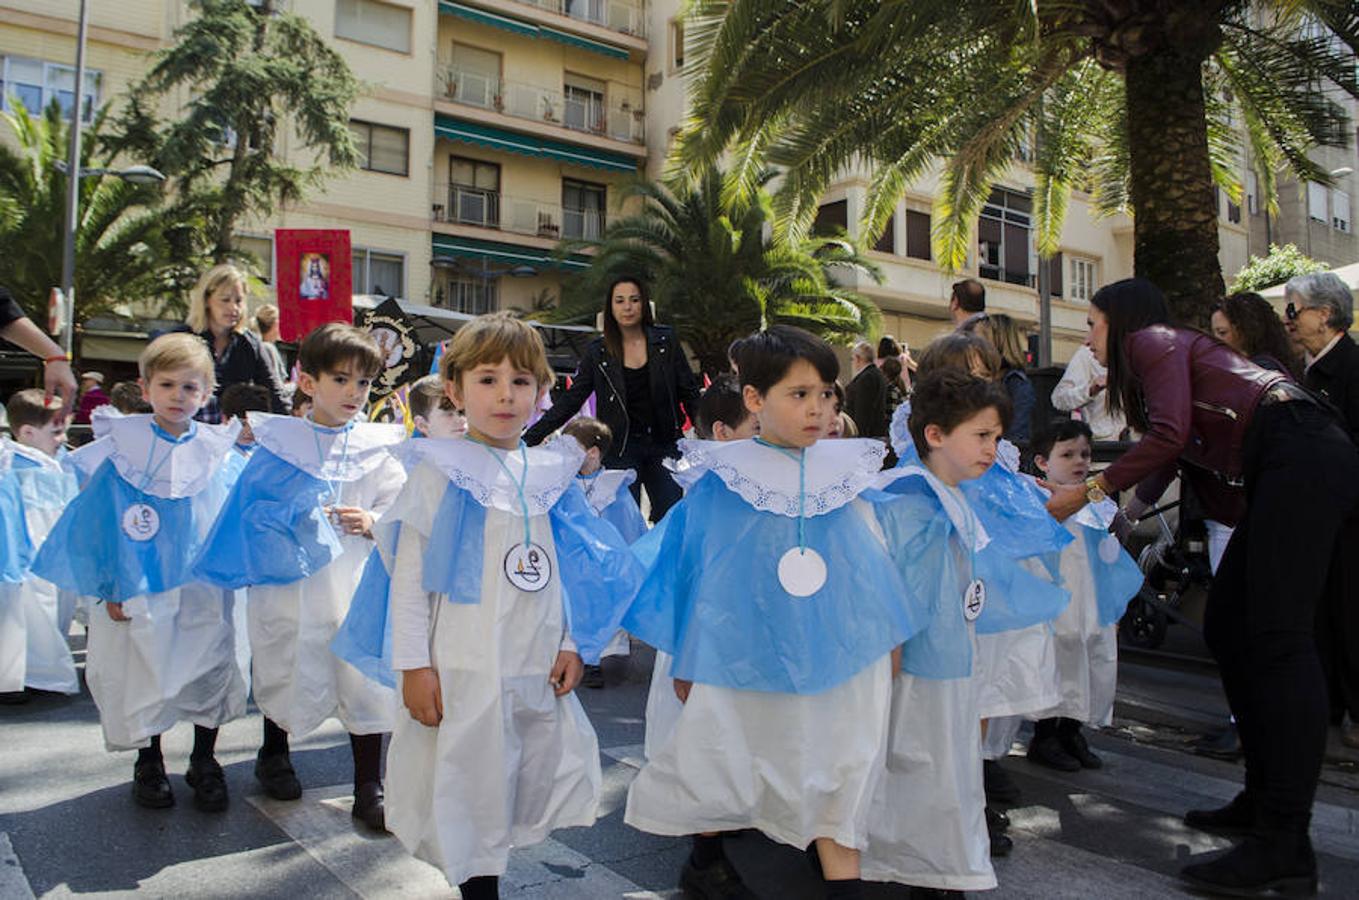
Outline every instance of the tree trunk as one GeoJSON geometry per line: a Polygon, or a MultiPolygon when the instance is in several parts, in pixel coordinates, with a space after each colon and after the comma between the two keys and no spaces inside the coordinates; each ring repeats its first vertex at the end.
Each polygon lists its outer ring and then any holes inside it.
{"type": "Polygon", "coordinates": [[[1134,267],[1137,275],[1148,278],[1165,292],[1175,321],[1188,325],[1206,325],[1211,306],[1224,296],[1224,285],[1218,253],[1217,197],[1210,167],[1202,74],[1206,54],[1168,46],[1130,59],[1126,67],[1127,123],[1130,155],[1131,195],[1134,212],[1134,267]]]}

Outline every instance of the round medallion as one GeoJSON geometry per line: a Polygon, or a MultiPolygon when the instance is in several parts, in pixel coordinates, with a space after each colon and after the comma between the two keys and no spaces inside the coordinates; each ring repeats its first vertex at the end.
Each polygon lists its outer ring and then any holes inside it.
{"type": "Polygon", "coordinates": [[[777,571],[780,583],[786,592],[795,597],[805,597],[813,595],[825,585],[827,578],[827,565],[819,553],[812,549],[793,547],[780,558],[777,571]]]}
{"type": "Polygon", "coordinates": [[[121,526],[124,533],[129,539],[139,542],[151,541],[158,533],[160,528],[159,514],[152,506],[145,504],[133,504],[126,508],[121,518],[121,526]]]}
{"type": "Polygon", "coordinates": [[[504,560],[504,574],[510,584],[519,590],[527,592],[539,592],[550,583],[552,575],[552,564],[548,553],[540,546],[534,543],[528,545],[518,544],[509,551],[504,560]]]}
{"type": "Polygon", "coordinates": [[[1101,560],[1107,564],[1112,564],[1118,561],[1121,546],[1116,536],[1109,534],[1100,541],[1098,548],[1098,554],[1101,560]]]}
{"type": "Polygon", "coordinates": [[[986,597],[986,588],[984,582],[980,579],[975,579],[970,582],[963,596],[963,612],[965,620],[969,622],[975,622],[980,616],[985,607],[986,597]]]}

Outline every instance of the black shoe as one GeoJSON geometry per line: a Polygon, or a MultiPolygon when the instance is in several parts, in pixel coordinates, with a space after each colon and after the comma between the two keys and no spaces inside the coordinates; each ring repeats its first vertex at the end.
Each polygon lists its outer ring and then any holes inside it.
{"type": "Polygon", "coordinates": [[[1250,833],[1256,824],[1256,814],[1254,805],[1244,790],[1225,806],[1213,809],[1197,809],[1188,811],[1183,818],[1187,826],[1203,831],[1223,835],[1244,835],[1250,833]]]}
{"type": "Polygon", "coordinates": [[[148,808],[159,809],[168,808],[174,805],[174,796],[161,758],[135,763],[132,790],[134,800],[138,805],[148,808]]]}
{"type": "Polygon", "coordinates": [[[758,900],[758,896],[746,887],[738,872],[727,859],[723,858],[703,868],[696,868],[690,859],[686,859],[680,875],[679,885],[684,896],[698,900],[758,900]]]}
{"type": "Polygon", "coordinates": [[[965,897],[964,892],[960,891],[913,886],[909,888],[909,894],[910,900],[945,900],[945,898],[958,897],[965,897]]]}
{"type": "Polygon", "coordinates": [[[1013,804],[1019,800],[1021,792],[1008,773],[994,760],[983,760],[984,791],[988,804],[1013,804]]]}
{"type": "Polygon", "coordinates": [[[1100,769],[1103,765],[1102,759],[1091,750],[1084,734],[1078,729],[1059,734],[1059,739],[1063,750],[1077,761],[1080,767],[1084,769],[1100,769]]]}
{"type": "Polygon", "coordinates": [[[1231,762],[1239,760],[1243,754],[1237,729],[1235,724],[1231,724],[1222,731],[1204,736],[1195,741],[1191,745],[1192,752],[1198,755],[1231,762]]]}
{"type": "Polygon", "coordinates": [[[21,705],[30,702],[31,696],[25,688],[18,691],[8,692],[0,692],[0,705],[21,705]]]}
{"type": "Polygon", "coordinates": [[[990,840],[990,856],[993,858],[999,858],[1009,856],[1013,848],[1013,841],[1008,835],[1001,833],[994,833],[989,836],[990,840]]]}
{"type": "Polygon", "coordinates": [[[1027,756],[1029,760],[1041,766],[1063,772],[1076,772],[1082,768],[1080,760],[1069,752],[1060,738],[1055,733],[1039,738],[1034,738],[1029,745],[1027,756]]]}
{"type": "Polygon", "coordinates": [[[386,833],[385,822],[385,807],[383,787],[380,782],[368,782],[359,786],[354,796],[354,802],[351,815],[374,831],[386,833]]]}
{"type": "Polygon", "coordinates": [[[1181,878],[1196,889],[1217,895],[1248,897],[1276,893],[1290,897],[1315,897],[1318,884],[1316,862],[1309,838],[1305,833],[1264,833],[1251,836],[1228,852],[1210,861],[1187,866],[1181,872],[1181,878]]]}
{"type": "Polygon", "coordinates": [[[581,684],[585,687],[593,689],[600,689],[605,687],[605,683],[602,666],[596,665],[585,665],[581,684]]]}
{"type": "Polygon", "coordinates": [[[262,750],[257,757],[254,773],[267,795],[276,800],[290,801],[299,799],[302,794],[302,788],[290,761],[290,755],[286,752],[265,756],[262,750]]]}
{"type": "Polygon", "coordinates": [[[209,757],[202,760],[191,760],[185,779],[194,792],[194,806],[200,810],[208,812],[222,812],[228,807],[229,797],[222,768],[215,758],[209,757]]]}
{"type": "Polygon", "coordinates": [[[989,833],[1003,833],[1008,832],[1011,824],[1010,820],[1007,814],[990,806],[986,806],[984,812],[985,812],[986,822],[989,833]]]}

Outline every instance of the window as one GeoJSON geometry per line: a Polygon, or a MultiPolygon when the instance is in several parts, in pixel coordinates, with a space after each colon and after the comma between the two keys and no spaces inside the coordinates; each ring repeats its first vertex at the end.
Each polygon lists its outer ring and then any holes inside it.
{"type": "Polygon", "coordinates": [[[1328,191],[1325,185],[1313,182],[1308,182],[1308,216],[1312,220],[1324,223],[1328,222],[1327,207],[1327,197],[1328,191]]]}
{"type": "Polygon", "coordinates": [[[606,213],[606,186],[570,180],[563,180],[563,237],[571,239],[596,240],[600,238],[605,227],[606,213]]]}
{"type": "Polygon", "coordinates": [[[931,244],[931,218],[930,213],[907,209],[906,214],[906,257],[929,261],[932,257],[931,244]]]}
{"type": "Polygon", "coordinates": [[[1226,212],[1228,223],[1240,224],[1242,220],[1242,212],[1241,207],[1232,201],[1230,197],[1227,197],[1227,207],[1226,212]]]}
{"type": "Polygon", "coordinates": [[[683,68],[685,60],[685,42],[684,25],[682,19],[672,19],[669,23],[669,60],[671,73],[677,72],[683,68]]]}
{"type": "Polygon", "coordinates": [[[454,311],[471,315],[479,315],[496,311],[498,307],[498,279],[484,279],[466,276],[452,276],[447,283],[436,291],[435,304],[454,311]]]}
{"type": "MultiPolygon", "coordinates": [[[[64,116],[69,117],[74,101],[75,68],[71,66],[20,57],[0,58],[0,95],[3,99],[3,109],[8,112],[14,112],[18,100],[31,113],[37,117],[54,99],[59,103],[64,116]]],[[[82,108],[82,121],[91,122],[98,104],[102,76],[100,72],[86,69],[82,108]]]]}
{"type": "Polygon", "coordinates": [[[453,66],[446,76],[445,93],[450,99],[488,109],[503,104],[501,82],[502,54],[454,42],[453,47],[453,66]]]}
{"type": "Polygon", "coordinates": [[[578,20],[586,21],[601,25],[608,25],[608,19],[605,0],[565,0],[565,10],[567,15],[578,20]]]}
{"type": "Polygon", "coordinates": [[[601,81],[567,73],[564,85],[564,124],[571,129],[601,133],[606,130],[607,124],[605,109],[605,84],[601,81]]]}
{"type": "Polygon", "coordinates": [[[500,169],[498,165],[455,156],[450,158],[450,183],[449,214],[453,222],[497,229],[500,223],[499,183],[500,169]]]}
{"type": "Polygon", "coordinates": [[[271,238],[247,235],[235,235],[233,239],[236,250],[254,256],[254,270],[265,284],[271,284],[273,280],[273,243],[271,238]]]}
{"type": "Polygon", "coordinates": [[[1060,298],[1064,296],[1064,281],[1063,277],[1064,265],[1064,255],[1059,251],[1047,261],[1049,284],[1049,297],[1060,298]]]}
{"type": "Polygon", "coordinates": [[[982,277],[1032,287],[1030,235],[1032,201],[1029,196],[1011,190],[996,189],[981,212],[978,228],[979,272],[982,277]]]}
{"type": "Polygon", "coordinates": [[[1351,233],[1350,200],[1349,194],[1345,191],[1334,188],[1331,193],[1332,201],[1332,224],[1335,229],[1344,233],[1351,233]]]}
{"type": "Polygon", "coordinates": [[[1258,179],[1254,171],[1247,171],[1245,181],[1245,189],[1247,210],[1250,215],[1259,215],[1258,179]]]}
{"type": "Polygon", "coordinates": [[[848,230],[848,218],[847,201],[843,200],[821,205],[811,227],[811,234],[818,236],[832,236],[848,230]]]}
{"type": "Polygon", "coordinates": [[[1097,273],[1097,264],[1095,260],[1073,256],[1070,259],[1070,300],[1088,302],[1098,288],[1097,273]]]}
{"type": "Polygon", "coordinates": [[[408,175],[409,149],[409,130],[379,125],[358,120],[350,120],[350,126],[361,156],[360,169],[404,176],[408,175]]]}
{"type": "Polygon", "coordinates": [[[336,13],[335,36],[407,54],[411,53],[411,35],[412,13],[410,9],[369,0],[337,0],[336,13]]]}
{"type": "Polygon", "coordinates": [[[352,292],[356,294],[369,294],[399,298],[405,295],[405,255],[357,247],[352,250],[353,273],[352,278],[352,292]]]}
{"type": "Polygon", "coordinates": [[[880,252],[891,254],[895,252],[895,212],[887,221],[884,229],[882,233],[874,244],[873,249],[880,252]]]}

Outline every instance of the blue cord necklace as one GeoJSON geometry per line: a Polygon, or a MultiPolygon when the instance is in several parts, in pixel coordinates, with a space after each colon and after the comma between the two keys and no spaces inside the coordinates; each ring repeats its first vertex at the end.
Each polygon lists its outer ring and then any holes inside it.
{"type": "Polygon", "coordinates": [[[495,448],[469,434],[466,439],[483,447],[496,461],[516,490],[523,523],[523,541],[511,547],[506,554],[503,565],[504,574],[509,583],[519,590],[532,593],[543,590],[550,582],[552,573],[551,559],[545,549],[532,541],[530,511],[526,496],[529,465],[526,444],[521,440],[517,447],[522,460],[522,473],[520,477],[516,477],[502,456],[495,448]]]}
{"type": "Polygon", "coordinates": [[[816,550],[806,547],[806,448],[793,449],[776,445],[760,437],[754,437],[755,442],[776,451],[790,459],[796,459],[799,469],[798,512],[798,544],[782,555],[777,566],[777,572],[780,583],[786,592],[795,597],[807,597],[813,595],[825,585],[828,573],[826,562],[816,550]]]}
{"type": "MultiPolygon", "coordinates": [[[[339,490],[337,482],[326,477],[324,473],[329,454],[322,448],[318,433],[326,426],[321,426],[308,415],[307,420],[311,427],[318,459],[318,477],[327,485],[328,491],[327,498],[331,504],[339,502],[339,490]]],[[[343,427],[344,435],[339,469],[340,473],[346,471],[350,435],[353,428],[347,425],[343,427]]]]}

